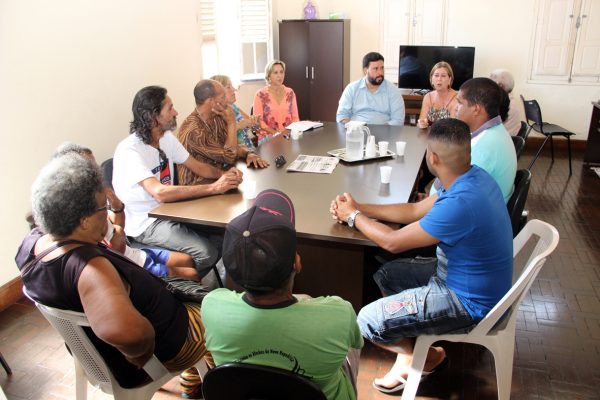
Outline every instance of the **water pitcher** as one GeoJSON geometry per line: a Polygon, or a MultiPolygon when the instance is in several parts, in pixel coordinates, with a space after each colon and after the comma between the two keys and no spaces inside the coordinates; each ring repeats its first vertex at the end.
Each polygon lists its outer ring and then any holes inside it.
{"type": "Polygon", "coordinates": [[[346,158],[350,160],[359,160],[363,158],[363,152],[365,141],[365,133],[367,137],[371,135],[368,127],[359,125],[354,125],[349,123],[347,124],[346,137],[346,158]]]}

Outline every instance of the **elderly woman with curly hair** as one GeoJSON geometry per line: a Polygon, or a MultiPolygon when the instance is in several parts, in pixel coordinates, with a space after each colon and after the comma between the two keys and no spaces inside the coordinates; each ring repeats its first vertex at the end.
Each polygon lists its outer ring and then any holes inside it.
{"type": "Polygon", "coordinates": [[[107,233],[107,199],[100,170],[92,161],[74,153],[53,159],[43,169],[32,186],[32,203],[35,221],[42,227],[33,229],[25,238],[18,251],[16,259],[25,286],[32,299],[48,306],[85,313],[92,328],[87,334],[105,360],[118,382],[124,387],[135,387],[148,378],[141,368],[154,353],[168,370],[176,371],[191,367],[207,355],[204,338],[204,329],[200,319],[200,304],[182,303],[167,290],[166,283],[118,253],[99,244],[107,233]]]}

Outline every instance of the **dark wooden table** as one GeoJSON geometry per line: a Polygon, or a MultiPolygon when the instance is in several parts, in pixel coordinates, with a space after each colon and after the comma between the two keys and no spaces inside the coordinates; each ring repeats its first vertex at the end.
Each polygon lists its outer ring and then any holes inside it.
{"type": "MultiPolygon", "coordinates": [[[[294,203],[296,214],[296,228],[299,240],[298,251],[302,258],[303,270],[296,280],[295,291],[315,296],[336,294],[346,299],[358,309],[362,304],[364,247],[375,245],[359,232],[334,222],[328,211],[331,200],[338,194],[349,192],[360,202],[386,204],[408,201],[425,153],[425,143],[419,136],[419,129],[409,126],[368,126],[378,141],[385,140],[391,143],[389,149],[395,153],[395,142],[399,140],[407,142],[405,156],[355,163],[340,162],[332,174],[322,174],[286,172],[286,167],[300,154],[326,156],[328,150],[344,147],[345,131],[342,124],[328,122],[321,128],[305,132],[299,140],[294,140],[278,137],[261,146],[260,155],[272,164],[264,170],[248,169],[242,162],[238,166],[244,173],[244,179],[256,181],[256,191],[272,188],[278,189],[288,194],[294,203]],[[393,166],[391,184],[380,184],[379,168],[383,165],[393,166]],[[282,154],[288,162],[284,167],[276,168],[274,159],[282,154]]],[[[203,226],[223,229],[230,220],[251,207],[253,201],[243,199],[244,183],[241,188],[223,195],[173,203],[165,203],[153,210],[149,216],[203,226]]]]}

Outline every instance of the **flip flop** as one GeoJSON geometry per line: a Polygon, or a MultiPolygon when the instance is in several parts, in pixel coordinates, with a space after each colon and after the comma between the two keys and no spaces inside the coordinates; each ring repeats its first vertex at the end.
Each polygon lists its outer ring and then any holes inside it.
{"type": "MultiPolygon", "coordinates": [[[[376,389],[383,393],[389,394],[397,392],[403,390],[407,382],[406,378],[400,377],[398,384],[392,387],[386,387],[376,384],[374,380],[371,385],[376,389]]],[[[443,361],[430,371],[423,371],[421,375],[420,382],[421,382],[427,378],[432,374],[440,371],[448,367],[449,363],[448,357],[446,356],[443,361]]]]}
{"type": "Polygon", "coordinates": [[[397,392],[404,389],[405,386],[407,382],[403,377],[399,377],[399,383],[396,385],[392,387],[386,387],[379,385],[373,381],[372,384],[373,387],[383,393],[389,394],[397,392]]]}

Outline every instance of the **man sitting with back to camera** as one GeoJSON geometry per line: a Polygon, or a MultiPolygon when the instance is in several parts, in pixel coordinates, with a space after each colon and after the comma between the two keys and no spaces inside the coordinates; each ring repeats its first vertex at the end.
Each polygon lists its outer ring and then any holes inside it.
{"type": "Polygon", "coordinates": [[[352,305],[337,296],[310,298],[292,295],[295,274],[301,271],[300,257],[296,252],[295,214],[292,202],[284,193],[273,189],[263,191],[258,195],[254,206],[230,222],[226,229],[223,248],[223,260],[228,274],[234,282],[245,289],[244,294],[225,289],[215,289],[203,299],[202,315],[207,337],[207,348],[211,350],[216,365],[232,362],[240,362],[275,367],[291,371],[311,380],[320,387],[329,400],[347,400],[356,398],[356,378],[358,371],[359,354],[363,344],[352,305]]]}

